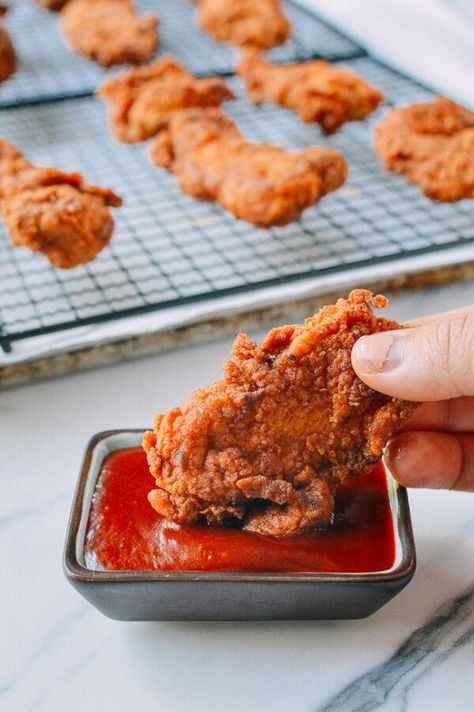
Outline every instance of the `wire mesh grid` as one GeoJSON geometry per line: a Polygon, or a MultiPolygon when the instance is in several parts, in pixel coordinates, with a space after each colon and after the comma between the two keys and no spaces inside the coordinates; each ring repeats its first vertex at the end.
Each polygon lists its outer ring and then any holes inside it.
{"type": "MultiPolygon", "coordinates": [[[[316,126],[303,125],[293,113],[267,104],[257,109],[243,99],[238,79],[228,80],[240,98],[225,105],[225,111],[235,119],[246,138],[294,148],[319,144],[341,150],[351,166],[347,184],[304,213],[300,221],[284,227],[261,231],[227,214],[215,204],[197,201],[179,191],[174,177],[148,163],[145,144],[130,146],[116,143],[108,133],[104,105],[91,98],[13,109],[0,113],[0,134],[21,147],[34,162],[83,172],[88,181],[110,186],[126,199],[123,207],[116,211],[117,228],[111,243],[93,262],[69,271],[51,269],[43,256],[9,246],[6,234],[0,235],[0,341],[6,350],[16,339],[229,294],[303,278],[409,256],[474,241],[474,204],[468,200],[454,205],[434,203],[400,177],[384,172],[370,145],[372,128],[384,109],[380,109],[367,121],[348,124],[333,137],[323,137],[316,126]]],[[[416,99],[416,86],[369,59],[345,62],[387,91],[387,102],[398,102],[401,95],[416,99]]]]}
{"type": "MultiPolygon", "coordinates": [[[[57,14],[47,12],[35,4],[33,0],[15,0],[6,19],[6,23],[12,35],[19,57],[19,68],[12,78],[0,86],[0,106],[5,107],[56,99],[84,96],[92,93],[100,82],[114,70],[106,71],[93,62],[85,59],[74,53],[63,39],[57,14]]],[[[156,55],[174,54],[189,70],[197,74],[231,74],[237,57],[236,49],[215,42],[194,23],[195,6],[186,0],[138,0],[136,6],[140,13],[154,13],[160,16],[160,44],[156,55]]],[[[273,60],[284,62],[319,55],[328,59],[334,59],[357,56],[362,51],[350,41],[301,8],[286,2],[285,11],[293,25],[293,37],[281,47],[269,53],[273,60]]]]}

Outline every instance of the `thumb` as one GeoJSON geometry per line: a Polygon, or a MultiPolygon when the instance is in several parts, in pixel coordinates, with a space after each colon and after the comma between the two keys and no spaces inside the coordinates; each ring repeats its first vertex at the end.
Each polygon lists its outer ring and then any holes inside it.
{"type": "Polygon", "coordinates": [[[398,330],[383,332],[362,337],[356,342],[352,351],[352,365],[358,376],[371,387],[378,391],[399,398],[416,401],[434,401],[474,394],[474,306],[450,314],[434,316],[430,322],[398,330]]]}

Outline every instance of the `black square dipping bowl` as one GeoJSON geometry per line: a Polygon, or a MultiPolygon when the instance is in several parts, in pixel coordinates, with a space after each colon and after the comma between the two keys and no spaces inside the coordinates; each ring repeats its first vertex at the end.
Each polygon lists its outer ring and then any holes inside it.
{"type": "Polygon", "coordinates": [[[415,572],[415,551],[406,490],[387,473],[387,485],[395,539],[395,560],[390,569],[367,573],[281,573],[133,571],[99,571],[86,568],[84,557],[84,543],[93,494],[104,459],[114,451],[140,446],[143,430],[117,430],[99,433],[90,441],[85,454],[68,524],[63,563],[66,576],[74,588],[96,608],[110,618],[124,620],[310,620],[363,618],[378,610],[408,584],[415,572]]]}

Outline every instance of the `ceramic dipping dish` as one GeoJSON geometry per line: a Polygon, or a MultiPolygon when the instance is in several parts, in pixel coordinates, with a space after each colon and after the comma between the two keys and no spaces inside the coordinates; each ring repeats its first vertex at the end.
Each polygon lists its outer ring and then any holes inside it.
{"type": "Polygon", "coordinates": [[[406,490],[387,473],[387,487],[395,541],[395,560],[389,569],[368,573],[304,573],[283,573],[184,571],[93,570],[87,567],[84,554],[85,540],[93,496],[104,459],[118,450],[139,447],[144,430],[113,430],[99,433],[92,438],[86,449],[73,502],[66,537],[63,561],[64,571],[72,586],[97,609],[110,618],[131,621],[167,620],[301,620],[352,619],[363,618],[375,612],[397,594],[409,583],[415,572],[415,550],[406,490]]]}

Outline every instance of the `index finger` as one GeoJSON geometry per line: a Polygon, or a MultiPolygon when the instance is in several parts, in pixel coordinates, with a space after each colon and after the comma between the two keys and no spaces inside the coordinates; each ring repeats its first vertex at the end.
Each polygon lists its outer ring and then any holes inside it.
{"type": "Polygon", "coordinates": [[[441,401],[423,403],[418,407],[402,429],[412,431],[416,430],[433,431],[460,432],[474,432],[474,397],[470,396],[465,396],[441,401]]]}
{"type": "Polygon", "coordinates": [[[469,305],[460,308],[436,314],[421,317],[408,321],[403,324],[404,327],[410,327],[419,326],[430,323],[434,321],[438,321],[448,319],[450,319],[459,315],[470,311],[474,311],[474,305],[469,305]]]}

